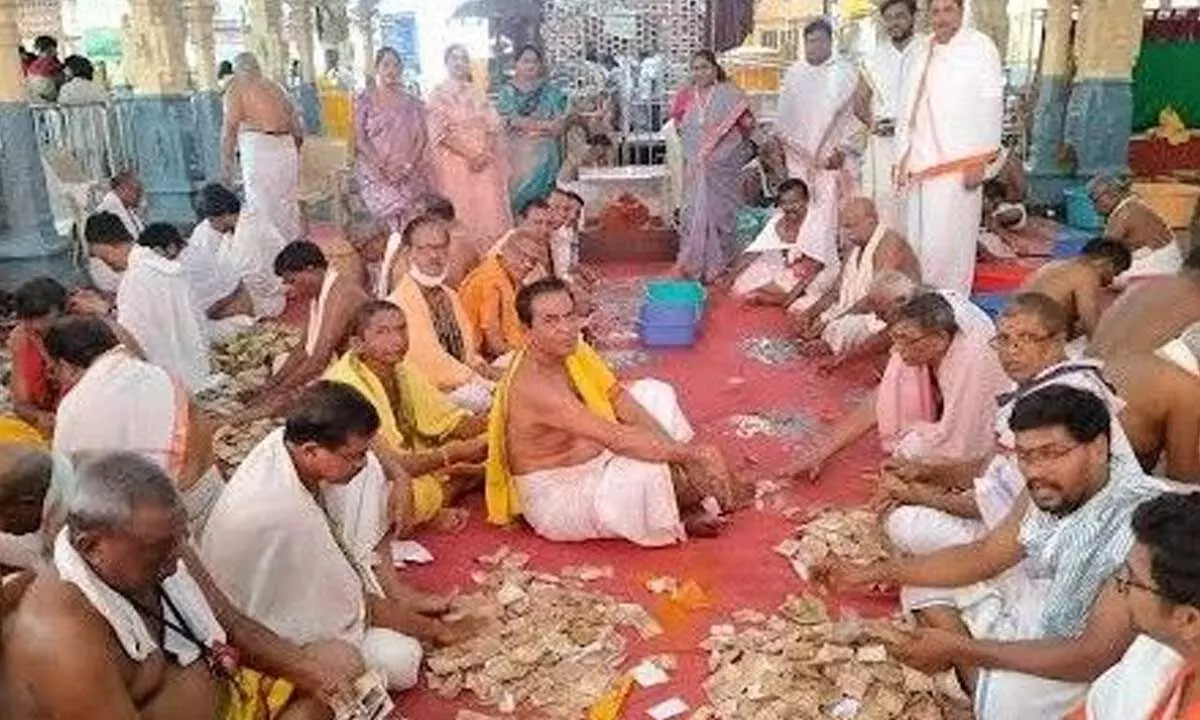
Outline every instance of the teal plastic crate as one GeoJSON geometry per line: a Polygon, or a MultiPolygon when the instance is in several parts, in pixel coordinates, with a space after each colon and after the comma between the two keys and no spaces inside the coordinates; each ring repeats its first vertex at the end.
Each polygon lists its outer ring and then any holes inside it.
{"type": "Polygon", "coordinates": [[[645,291],[645,301],[649,304],[689,304],[702,309],[708,296],[705,289],[700,283],[693,281],[663,280],[653,280],[647,283],[645,291]]]}

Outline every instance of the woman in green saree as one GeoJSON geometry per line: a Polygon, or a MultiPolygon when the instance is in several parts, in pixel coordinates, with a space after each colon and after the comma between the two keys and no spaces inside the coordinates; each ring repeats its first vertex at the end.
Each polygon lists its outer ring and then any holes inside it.
{"type": "Polygon", "coordinates": [[[562,162],[562,140],[568,103],[566,94],[549,83],[544,76],[543,58],[540,49],[528,44],[517,54],[514,78],[500,89],[496,107],[506,124],[510,165],[509,194],[513,212],[518,212],[532,200],[546,197],[554,187],[562,162]]]}

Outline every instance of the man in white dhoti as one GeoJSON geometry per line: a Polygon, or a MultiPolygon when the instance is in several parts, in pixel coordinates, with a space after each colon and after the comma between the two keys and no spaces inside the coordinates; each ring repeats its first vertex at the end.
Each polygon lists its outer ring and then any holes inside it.
{"type": "Polygon", "coordinates": [[[1066,315],[1062,307],[1048,297],[1034,292],[1015,296],[998,320],[995,347],[1001,365],[1015,387],[997,398],[994,424],[995,446],[977,456],[951,463],[932,458],[910,460],[892,459],[885,463],[879,494],[888,504],[900,505],[888,515],[883,526],[894,546],[919,555],[943,548],[972,542],[998,526],[1008,514],[1025,486],[1013,449],[1013,435],[1008,426],[1015,402],[1021,397],[1045,386],[1060,385],[1086,390],[1103,399],[1112,416],[1111,441],[1113,461],[1138,466],[1138,461],[1118,417],[1126,406],[1104,379],[1103,364],[1092,360],[1070,360],[1066,354],[1066,315]]]}
{"type": "Polygon", "coordinates": [[[829,233],[817,222],[810,219],[810,199],[808,186],[800,179],[788,179],[778,187],[776,203],[778,210],[769,220],[756,239],[744,250],[740,260],[730,273],[734,278],[731,293],[748,304],[781,305],[793,314],[802,313],[835,284],[841,266],[836,235],[829,233]]]}
{"type": "Polygon", "coordinates": [[[232,179],[235,153],[239,153],[248,214],[261,218],[276,229],[285,242],[297,241],[302,233],[298,201],[299,181],[299,148],[303,140],[304,131],[298,110],[280,84],[264,76],[256,57],[249,52],[239,54],[235,60],[235,76],[225,92],[222,149],[223,168],[226,178],[232,179]]]}
{"type": "Polygon", "coordinates": [[[1136,636],[1124,604],[1111,578],[1126,561],[1134,542],[1130,519],[1140,504],[1165,492],[1168,484],[1143,474],[1135,465],[1110,462],[1110,416],[1103,401],[1088,391],[1054,384],[1023,396],[1014,406],[1009,425],[1015,436],[1015,454],[1027,489],[998,527],[974,542],[918,556],[899,556],[861,568],[838,563],[818,569],[816,576],[841,587],[879,583],[945,589],[938,598],[928,594],[919,605],[906,602],[908,609],[918,609],[922,628],[894,639],[893,651],[899,660],[924,671],[955,669],[974,700],[975,717],[981,720],[1011,720],[1015,718],[1060,718],[1084,695],[1086,684],[1116,662],[1136,636]]]}
{"type": "Polygon", "coordinates": [[[130,453],[96,453],[79,461],[77,482],[64,507],[65,527],[52,538],[47,554],[51,567],[41,569],[24,590],[20,604],[13,603],[0,659],[0,690],[6,719],[132,717],[181,720],[229,718],[244,720],[316,720],[330,717],[334,701],[351,691],[363,668],[358,652],[341,642],[298,647],[238,612],[216,587],[184,539],[183,509],[169,477],[155,464],[130,453]]]}
{"type": "Polygon", "coordinates": [[[119,342],[106,323],[99,318],[81,317],[59,320],[47,333],[45,343],[63,386],[70,388],[60,402],[53,438],[55,452],[68,456],[81,451],[133,451],[157,463],[173,478],[187,508],[190,528],[197,537],[224,483],[214,464],[213,443],[214,423],[194,405],[185,386],[161,368],[132,356],[119,342]]]}
{"type": "Polygon", "coordinates": [[[874,280],[884,272],[899,272],[910,278],[915,285],[920,279],[918,261],[904,237],[880,220],[875,204],[868,198],[861,197],[845,201],[840,212],[841,238],[848,244],[849,252],[837,281],[826,290],[821,298],[794,318],[800,337],[809,341],[802,350],[807,354],[842,356],[885,332],[886,322],[874,311],[869,297],[874,280]]]}
{"type": "Polygon", "coordinates": [[[140,236],[146,225],[140,214],[144,191],[142,183],[133,171],[125,170],[114,175],[110,181],[110,191],[106,193],[97,206],[94,212],[106,212],[114,214],[119,218],[131,237],[136,238],[140,236]]]}
{"type": "Polygon", "coordinates": [[[921,261],[923,282],[933,287],[969,294],[972,283],[982,208],[982,189],[986,168],[1000,150],[1002,126],[1004,80],[1000,58],[994,43],[984,34],[963,24],[963,0],[934,0],[931,9],[933,37],[915,49],[919,61],[899,112],[896,142],[897,159],[896,180],[906,193],[907,237],[921,261]]]}
{"type": "Polygon", "coordinates": [[[111,301],[115,297],[123,274],[128,264],[128,257],[136,237],[131,235],[119,217],[109,212],[98,212],[88,217],[84,230],[88,256],[88,274],[94,287],[107,299],[111,301]]]}
{"type": "Polygon", "coordinates": [[[1200,611],[1200,587],[1197,582],[1200,553],[1195,540],[1200,534],[1200,495],[1166,493],[1142,505],[1131,520],[1136,541],[1126,561],[1113,580],[1139,635],[1119,662],[1092,683],[1085,699],[1065,720],[1162,720],[1194,718],[1200,711],[1194,668],[1200,659],[1200,650],[1195,630],[1200,611]]]}
{"type": "Polygon", "coordinates": [[[489,521],[505,525],[520,515],[542,536],[555,541],[579,541],[598,538],[622,538],[642,546],[664,546],[682,541],[689,535],[711,536],[717,532],[720,512],[732,510],[743,498],[718,449],[693,442],[694,433],[678,405],[673,388],[659,381],[642,380],[625,390],[595,351],[579,340],[579,326],[571,293],[564,282],[551,276],[522,288],[516,306],[529,338],[498,387],[490,418],[486,492],[489,521]]]}
{"type": "MultiPolygon", "coordinates": [[[[215,182],[201,189],[196,204],[199,222],[195,227],[179,260],[187,272],[197,305],[210,321],[245,318],[251,322],[256,314],[254,299],[248,291],[239,271],[231,261],[231,244],[239,242],[236,234],[241,206],[235,194],[215,182]]],[[[255,264],[263,266],[272,283],[272,296],[281,311],[283,303],[282,283],[271,271],[272,256],[255,264]]],[[[249,241],[243,236],[241,242],[258,250],[259,244],[249,241]]],[[[273,310],[277,308],[260,308],[262,310],[273,310]]]]}
{"type": "MultiPolygon", "coordinates": [[[[351,387],[338,383],[320,381],[304,392],[284,427],[272,433],[252,451],[231,479],[213,511],[201,544],[201,556],[217,583],[243,612],[288,639],[299,644],[334,638],[360,648],[367,666],[384,674],[390,690],[407,690],[418,682],[423,647],[411,634],[418,603],[401,599],[392,559],[387,500],[389,486],[377,459],[367,449],[381,422],[371,404],[351,387]]],[[[449,609],[443,599],[416,623],[440,633],[452,627],[432,616],[449,609]]],[[[428,639],[454,640],[447,635],[428,639]]]]}
{"type": "Polygon", "coordinates": [[[869,89],[871,119],[863,170],[863,193],[873,200],[885,225],[897,229],[905,229],[904,205],[892,180],[896,162],[895,137],[897,118],[905,99],[904,91],[912,84],[911,76],[919,61],[919,54],[927,39],[914,37],[914,23],[917,12],[916,0],[886,0],[878,6],[888,38],[879,44],[866,62],[864,77],[869,89]]]}
{"type": "Polygon", "coordinates": [[[825,19],[817,19],[804,28],[805,57],[795,62],[784,77],[775,132],[785,153],[789,177],[803,180],[811,193],[807,219],[812,237],[822,242],[831,237],[836,244],[839,205],[843,197],[856,194],[848,156],[857,152],[853,135],[855,94],[860,80],[856,69],[843,58],[833,54],[832,28],[825,19]]]}
{"type": "Polygon", "coordinates": [[[1089,182],[1087,190],[1098,212],[1106,218],[1105,237],[1122,243],[1132,254],[1132,264],[1114,283],[1119,289],[1127,286],[1131,281],[1158,275],[1173,275],[1183,267],[1183,254],[1169,225],[1124,183],[1107,176],[1098,176],[1089,182]]]}
{"type": "Polygon", "coordinates": [[[146,359],[178,377],[192,393],[210,387],[221,380],[212,371],[209,355],[208,337],[202,314],[195,304],[186,271],[177,259],[186,244],[175,226],[163,223],[149,225],[139,238],[138,245],[130,250],[128,267],[121,281],[116,300],[118,322],[132,334],[145,353],[146,359]]]}

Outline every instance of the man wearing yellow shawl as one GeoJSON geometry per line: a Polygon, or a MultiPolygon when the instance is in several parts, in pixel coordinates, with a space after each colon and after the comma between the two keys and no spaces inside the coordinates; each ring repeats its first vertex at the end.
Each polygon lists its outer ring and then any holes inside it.
{"type": "Polygon", "coordinates": [[[473,412],[485,412],[490,408],[496,372],[487,366],[478,352],[478,342],[456,291],[447,284],[451,242],[447,226],[440,218],[427,214],[414,218],[404,229],[402,241],[409,251],[408,271],[388,298],[405,312],[410,340],[406,361],[422,373],[457,405],[473,412]]]}
{"type": "Polygon", "coordinates": [[[673,388],[655,380],[639,380],[626,391],[594,350],[579,340],[579,323],[569,287],[559,278],[545,278],[522,288],[515,305],[528,334],[526,347],[518,353],[498,389],[488,429],[487,504],[490,522],[504,525],[520,514],[542,536],[553,541],[579,541],[596,538],[622,538],[646,547],[670,545],[690,536],[712,536],[718,531],[722,509],[729,510],[742,499],[718,449],[692,442],[694,433],[678,405],[673,388]]]}
{"type": "Polygon", "coordinates": [[[432,521],[446,530],[458,526],[465,519],[463,511],[453,512],[447,508],[457,497],[478,486],[482,475],[480,464],[486,452],[486,417],[474,416],[455,405],[406,359],[410,347],[405,313],[388,301],[372,301],[361,308],[352,326],[349,351],[325,372],[325,379],[350,385],[373,405],[382,423],[371,447],[393,482],[392,515],[402,533],[432,521]]]}
{"type": "Polygon", "coordinates": [[[495,360],[520,348],[524,338],[524,330],[516,312],[516,296],[524,278],[532,272],[541,255],[534,238],[526,233],[516,231],[498,253],[490,255],[465,278],[458,292],[468,318],[481,342],[481,353],[490,360],[495,360]]]}

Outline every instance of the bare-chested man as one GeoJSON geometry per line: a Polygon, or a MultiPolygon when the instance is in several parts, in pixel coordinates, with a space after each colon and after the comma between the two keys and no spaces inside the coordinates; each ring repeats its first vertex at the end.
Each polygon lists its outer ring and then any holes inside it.
{"type": "Polygon", "coordinates": [[[1200,320],[1200,248],[1194,248],[1188,255],[1180,272],[1174,276],[1148,279],[1122,293],[1101,316],[1087,351],[1087,355],[1105,359],[1119,352],[1152,353],[1175,338],[1184,330],[1200,320]]]}
{"type": "Polygon", "coordinates": [[[225,93],[224,122],[221,141],[223,169],[228,184],[232,185],[235,154],[239,152],[246,202],[246,213],[268,220],[286,241],[296,240],[302,234],[298,202],[299,178],[299,148],[303,141],[304,131],[298,110],[280,85],[264,75],[255,54],[246,52],[235,58],[235,74],[225,93]]]}
{"type": "Polygon", "coordinates": [[[1026,279],[1020,288],[1020,293],[1035,292],[1044,294],[1058,302],[1067,311],[1070,340],[1080,336],[1090,337],[1095,330],[1114,279],[1129,268],[1131,259],[1130,251],[1117,241],[1097,237],[1087,243],[1079,256],[1047,263],[1026,279]]]}
{"type": "Polygon", "coordinates": [[[801,338],[809,341],[805,346],[805,353],[842,356],[885,330],[884,321],[869,308],[872,283],[879,274],[888,271],[900,272],[916,282],[920,279],[920,268],[915,254],[904,237],[881,222],[874,202],[865,196],[846,200],[840,211],[839,218],[842,239],[850,245],[849,253],[841,268],[839,280],[814,304],[794,317],[801,338]]]}
{"type": "Polygon", "coordinates": [[[309,304],[308,321],[300,344],[262,388],[246,399],[246,408],[230,418],[229,423],[234,425],[281,414],[292,400],[293,393],[319,377],[336,357],[344,351],[353,321],[361,307],[371,299],[356,278],[344,277],[329,266],[319,247],[307,241],[295,241],[285,247],[275,260],[275,271],[283,280],[290,298],[309,304]]]}
{"type": "Polygon", "coordinates": [[[1120,353],[1105,360],[1103,372],[1125,403],[1121,422],[1143,468],[1157,475],[1181,482],[1200,483],[1200,384],[1194,376],[1169,361],[1151,354],[1120,353]],[[1165,464],[1161,471],[1155,472],[1161,459],[1165,464]]]}
{"type": "MultiPolygon", "coordinates": [[[[15,606],[9,605],[0,664],[0,688],[5,720],[90,720],[94,718],[205,720],[222,717],[222,700],[234,691],[228,673],[239,663],[287,681],[261,676],[260,692],[280,720],[331,718],[330,703],[347,692],[364,667],[356,649],[332,640],[303,647],[287,642],[238,612],[214,584],[186,543],[185,514],[169,477],[153,463],[132,454],[114,453],[87,457],[78,467],[77,485],[66,504],[66,524],[54,540],[50,565],[38,570],[15,606]]],[[[267,720],[267,714],[251,713],[240,717],[267,720]]]]}
{"type": "Polygon", "coordinates": [[[644,379],[625,389],[594,350],[579,340],[579,324],[570,290],[562,280],[552,277],[534,282],[519,291],[517,309],[528,335],[527,347],[515,359],[493,406],[487,485],[488,520],[503,525],[520,513],[539,535],[555,541],[579,541],[596,538],[622,538],[643,546],[670,545],[693,535],[715,535],[719,510],[731,510],[742,498],[718,449],[692,442],[695,435],[679,407],[673,389],[664,383],[644,379]],[[711,496],[721,507],[712,508],[711,496]]]}
{"type": "Polygon", "coordinates": [[[1124,286],[1129,280],[1150,276],[1175,274],[1181,267],[1182,254],[1169,225],[1124,183],[1107,176],[1097,176],[1087,186],[1089,195],[1098,212],[1106,218],[1105,237],[1121,242],[1132,252],[1132,266],[1118,278],[1118,287],[1124,286]]]}

